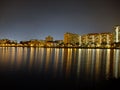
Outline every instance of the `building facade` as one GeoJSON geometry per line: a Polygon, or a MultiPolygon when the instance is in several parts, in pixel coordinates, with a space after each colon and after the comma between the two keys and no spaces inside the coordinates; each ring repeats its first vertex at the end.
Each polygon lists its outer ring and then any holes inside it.
{"type": "Polygon", "coordinates": [[[110,47],[113,42],[113,34],[109,32],[105,32],[107,33],[91,33],[84,35],[83,34],[81,40],[82,38],[81,42],[82,40],[82,45],[80,46],[85,47],[110,47]]]}
{"type": "Polygon", "coordinates": [[[100,45],[100,34],[96,33],[89,33],[91,34],[87,34],[87,46],[90,47],[99,47],[100,45]]]}
{"type": "Polygon", "coordinates": [[[111,47],[111,45],[113,42],[113,34],[111,32],[107,32],[105,33],[100,33],[100,41],[101,47],[111,47]]]}
{"type": "Polygon", "coordinates": [[[67,32],[67,33],[64,34],[64,44],[69,46],[73,46],[78,45],[81,43],[81,39],[80,35],[72,33],[67,32]]]}
{"type": "Polygon", "coordinates": [[[117,43],[119,43],[120,41],[120,26],[115,26],[114,29],[115,27],[113,34],[114,38],[114,42],[117,43]]]}

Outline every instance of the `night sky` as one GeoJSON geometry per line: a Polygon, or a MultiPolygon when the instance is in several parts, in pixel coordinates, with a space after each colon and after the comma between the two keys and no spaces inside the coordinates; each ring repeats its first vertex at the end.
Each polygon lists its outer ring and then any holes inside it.
{"type": "Polygon", "coordinates": [[[7,38],[12,40],[16,40],[21,41],[19,40],[41,39],[45,39],[46,36],[50,35],[54,37],[54,40],[58,40],[63,39],[63,36],[65,32],[67,32],[76,33],[81,35],[89,33],[111,32],[113,31],[113,26],[116,25],[120,25],[120,0],[0,0],[0,39],[7,38]]]}

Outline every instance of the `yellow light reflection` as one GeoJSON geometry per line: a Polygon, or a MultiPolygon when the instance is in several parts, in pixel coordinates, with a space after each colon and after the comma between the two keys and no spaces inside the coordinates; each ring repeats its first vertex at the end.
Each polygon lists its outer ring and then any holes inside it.
{"type": "Polygon", "coordinates": [[[17,57],[16,55],[17,59],[15,62],[16,62],[16,70],[18,67],[19,69],[22,63],[23,52],[23,48],[22,47],[18,47],[17,50],[17,57]]]}
{"type": "Polygon", "coordinates": [[[110,74],[110,49],[107,49],[106,56],[106,79],[108,79],[110,74]]]}
{"type": "Polygon", "coordinates": [[[101,59],[101,53],[102,55],[101,49],[96,49],[96,53],[95,57],[96,55],[95,68],[95,78],[98,79],[100,73],[100,69],[101,59]]]}
{"type": "Polygon", "coordinates": [[[81,59],[81,49],[79,49],[78,53],[78,57],[77,70],[77,78],[79,78],[80,72],[81,59]]]}
{"type": "Polygon", "coordinates": [[[86,59],[86,63],[85,61],[86,65],[85,70],[86,68],[85,72],[86,70],[86,74],[88,77],[90,73],[91,63],[92,56],[91,53],[92,55],[92,50],[91,49],[87,49],[86,52],[86,56],[84,57],[88,57],[86,59]]]}
{"type": "Polygon", "coordinates": [[[94,68],[95,64],[94,65],[95,61],[95,48],[94,50],[93,48],[91,53],[92,53],[91,57],[92,55],[91,62],[91,77],[94,78],[93,76],[94,72],[94,68]]]}
{"type": "Polygon", "coordinates": [[[60,49],[62,50],[60,51],[62,55],[61,58],[61,64],[60,69],[62,75],[63,69],[64,57],[65,57],[64,53],[64,49],[60,49]]]}
{"type": "Polygon", "coordinates": [[[30,47],[30,54],[29,58],[30,56],[29,67],[30,71],[33,65],[34,60],[33,62],[35,55],[34,57],[35,49],[36,48],[30,47]]]}
{"type": "Polygon", "coordinates": [[[28,49],[27,47],[24,47],[23,52],[23,60],[25,61],[23,61],[26,66],[27,61],[28,49]]]}
{"type": "Polygon", "coordinates": [[[39,59],[39,63],[40,65],[39,64],[40,70],[41,70],[43,66],[44,56],[44,50],[46,49],[42,48],[39,48],[38,59],[39,57],[38,61],[39,59]]]}
{"type": "Polygon", "coordinates": [[[59,49],[57,48],[55,48],[55,52],[54,61],[54,77],[56,77],[57,72],[59,67],[58,67],[59,55],[59,49]]]}
{"type": "Polygon", "coordinates": [[[52,50],[51,48],[47,48],[46,51],[46,58],[45,62],[46,60],[45,65],[45,72],[47,72],[49,68],[50,64],[51,60],[50,62],[51,58],[52,50]]]}
{"type": "Polygon", "coordinates": [[[68,50],[67,57],[66,70],[66,77],[68,77],[70,73],[71,68],[72,56],[72,49],[69,48],[68,50]]]}
{"type": "Polygon", "coordinates": [[[11,67],[13,67],[15,62],[15,52],[16,54],[15,50],[16,51],[15,47],[11,47],[11,51],[10,58],[11,62],[10,60],[11,67]]]}

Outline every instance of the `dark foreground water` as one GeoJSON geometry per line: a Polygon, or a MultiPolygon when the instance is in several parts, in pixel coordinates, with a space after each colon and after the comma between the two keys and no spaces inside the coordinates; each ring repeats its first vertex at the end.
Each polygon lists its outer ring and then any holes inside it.
{"type": "Polygon", "coordinates": [[[75,90],[82,89],[87,89],[91,90],[96,89],[96,90],[107,89],[113,89],[120,88],[120,78],[119,80],[120,74],[120,50],[118,49],[85,49],[65,48],[37,48],[17,47],[1,47],[0,50],[0,88],[19,89],[33,89],[35,90],[39,88],[41,90],[48,90],[52,89],[57,90],[66,90],[71,89],[75,90]]]}

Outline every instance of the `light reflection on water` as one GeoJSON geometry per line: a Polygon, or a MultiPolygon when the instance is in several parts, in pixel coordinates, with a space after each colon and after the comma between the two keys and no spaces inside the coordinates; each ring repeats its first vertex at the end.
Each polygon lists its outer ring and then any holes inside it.
{"type": "Polygon", "coordinates": [[[50,78],[66,78],[71,79],[69,78],[88,80],[92,80],[96,81],[102,79],[108,79],[112,77],[119,78],[120,76],[120,50],[116,49],[85,49],[67,48],[36,48],[30,47],[32,48],[22,47],[1,47],[0,50],[0,72],[12,70],[14,71],[21,70],[25,70],[31,73],[35,72],[37,74],[43,74],[50,78]]]}

